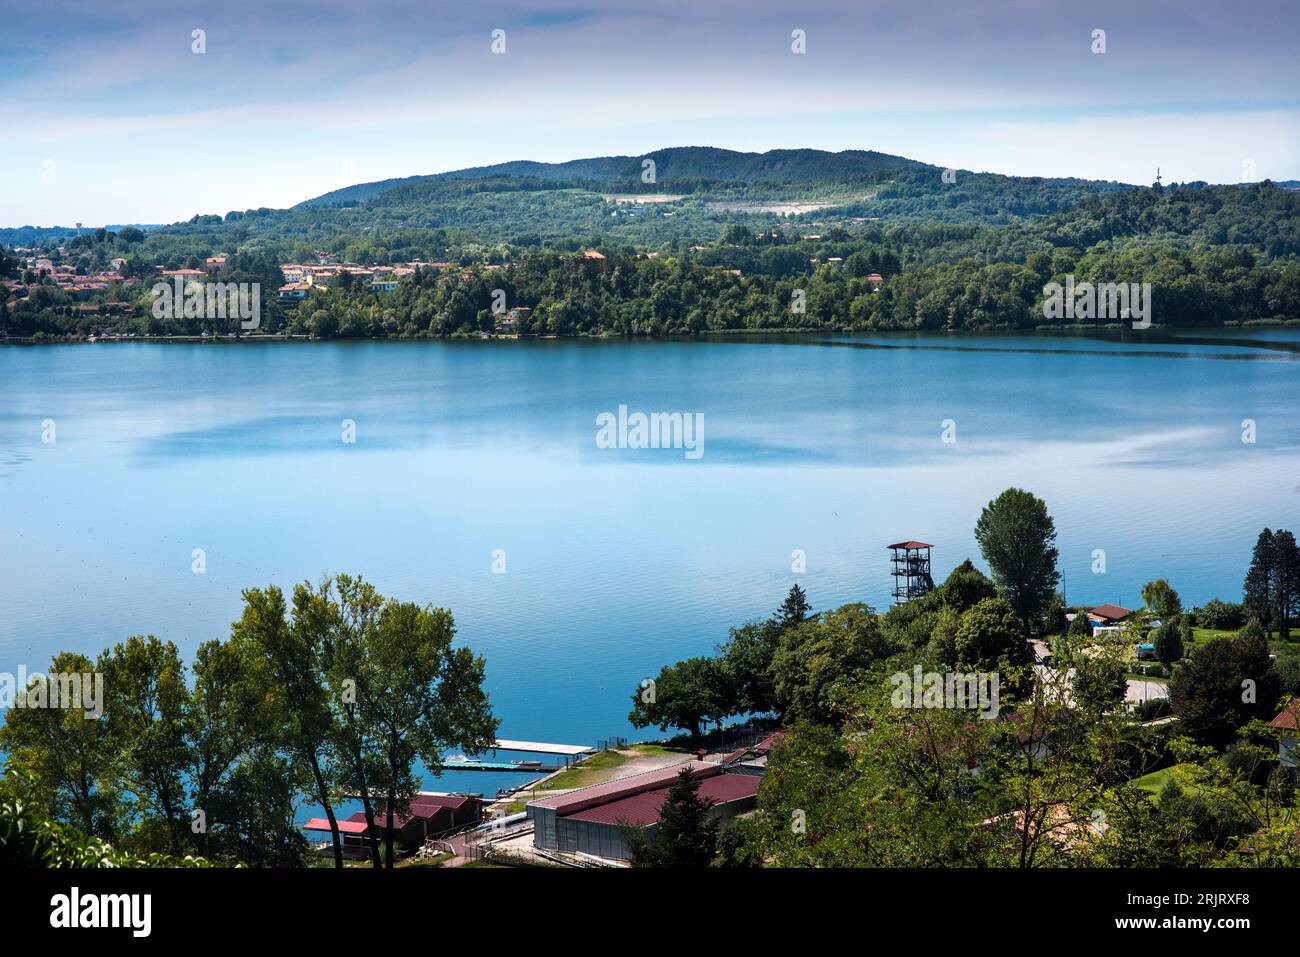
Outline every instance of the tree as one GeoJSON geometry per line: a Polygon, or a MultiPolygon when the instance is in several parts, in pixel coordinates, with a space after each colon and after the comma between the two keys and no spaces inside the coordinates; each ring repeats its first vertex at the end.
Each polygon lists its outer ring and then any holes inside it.
{"type": "Polygon", "coordinates": [[[944,604],[960,613],[965,611],[983,599],[997,596],[997,589],[993,582],[973,565],[972,561],[968,558],[955,567],[939,589],[944,604]]]}
{"type": "Polygon", "coordinates": [[[1127,664],[1123,650],[1118,643],[1108,641],[1094,645],[1085,653],[1077,655],[1074,660],[1075,673],[1072,688],[1073,696],[1077,707],[1086,714],[1095,716],[1105,714],[1118,708],[1125,699],[1127,691],[1127,664]]]}
{"type": "Polygon", "coordinates": [[[192,670],[194,678],[187,703],[185,780],[189,783],[192,811],[201,815],[190,827],[191,838],[199,855],[211,856],[209,835],[225,826],[221,811],[233,810],[244,802],[234,777],[239,762],[251,752],[259,741],[267,739],[271,733],[254,678],[256,671],[251,645],[236,638],[226,642],[211,640],[199,646],[192,670]]]}
{"type": "Polygon", "coordinates": [[[696,657],[663,667],[655,679],[637,688],[632,695],[633,707],[628,719],[637,729],[655,725],[665,732],[670,726],[689,731],[692,744],[699,744],[704,723],[718,720],[734,712],[734,703],[728,699],[726,676],[718,659],[696,657]]]}
{"type": "Polygon", "coordinates": [[[1069,636],[1073,639],[1086,641],[1091,639],[1093,635],[1091,625],[1086,611],[1080,609],[1071,621],[1068,631],[1069,636]]]}
{"type": "Polygon", "coordinates": [[[33,797],[40,787],[34,780],[8,766],[0,783],[0,867],[7,870],[41,868],[145,868],[208,867],[210,862],[190,856],[178,858],[155,853],[136,854],[112,845],[100,838],[88,835],[71,825],[51,818],[33,797]]]}
{"type": "Polygon", "coordinates": [[[791,588],[786,598],[777,613],[776,620],[780,628],[784,629],[800,623],[806,619],[811,608],[805,593],[799,585],[795,584],[791,588]]]}
{"type": "Polygon", "coordinates": [[[328,636],[330,609],[328,601],[306,584],[295,586],[292,618],[288,619],[283,594],[276,586],[243,591],[244,607],[242,618],[232,626],[232,636],[251,645],[258,672],[264,680],[260,705],[271,717],[271,724],[279,731],[278,742],[290,757],[291,775],[305,778],[316,801],[324,808],[331,832],[335,868],[343,868],[341,842],[334,810],[328,764],[329,749],[337,733],[332,712],[327,705],[322,655],[328,636]]]}
{"type": "Polygon", "coordinates": [[[1236,629],[1241,627],[1245,620],[1242,604],[1225,602],[1216,598],[1210,600],[1194,612],[1197,624],[1201,627],[1213,629],[1236,629]]]}
{"type": "Polygon", "coordinates": [[[304,767],[290,756],[281,755],[272,747],[259,743],[244,754],[231,770],[222,787],[212,795],[208,809],[209,822],[215,822],[208,845],[214,858],[259,867],[286,868],[304,866],[310,852],[309,845],[295,818],[299,796],[312,788],[310,780],[301,776],[304,767]]]}
{"type": "MultiPolygon", "coordinates": [[[[118,796],[114,772],[116,756],[108,740],[108,722],[90,717],[79,707],[65,708],[9,708],[0,727],[0,751],[6,752],[5,771],[26,775],[37,785],[35,792],[52,818],[69,822],[88,836],[112,839],[119,819],[118,796]]],[[[89,675],[96,670],[86,656],[63,652],[53,658],[48,676],[68,674],[89,675]]]]}
{"type": "Polygon", "coordinates": [[[1162,623],[1161,627],[1156,631],[1154,638],[1155,655],[1167,667],[1171,667],[1176,662],[1182,659],[1184,654],[1184,631],[1186,619],[1178,614],[1162,623]]]}
{"type": "Polygon", "coordinates": [[[117,759],[116,776],[131,802],[130,819],[134,827],[129,842],[149,851],[181,852],[189,818],[185,813],[184,775],[189,762],[187,744],[188,696],[183,665],[175,645],[152,637],[134,636],[101,655],[96,669],[104,674],[106,739],[117,759]]]}
{"type": "Polygon", "coordinates": [[[653,837],[647,840],[641,829],[624,825],[623,832],[630,847],[632,865],[638,867],[675,868],[697,868],[710,866],[717,852],[718,821],[710,816],[712,800],[699,798],[700,780],[691,776],[690,768],[683,768],[670,787],[660,811],[653,837]]]}
{"type": "Polygon", "coordinates": [[[1035,626],[1055,592],[1060,577],[1056,567],[1058,551],[1055,546],[1056,530],[1044,502],[1026,491],[1012,487],[1003,492],[983,509],[975,528],[975,538],[990,569],[994,583],[1018,616],[1024,638],[1032,637],[1035,626]]]}
{"type": "Polygon", "coordinates": [[[720,825],[717,841],[717,855],[716,866],[724,868],[761,868],[763,864],[761,844],[761,829],[757,822],[748,817],[736,817],[727,820],[720,825]]]}
{"type": "MultiPolygon", "coordinates": [[[[485,662],[468,648],[452,648],[455,626],[450,611],[386,599],[360,578],[342,575],[322,586],[322,593],[337,595],[326,670],[335,698],[343,710],[343,720],[337,722],[348,763],[347,783],[361,796],[372,835],[375,831],[372,798],[385,797],[385,862],[393,868],[395,818],[406,809],[418,786],[412,768],[417,757],[436,774],[441,767],[441,751],[454,746],[475,754],[493,745],[498,723],[492,716],[486,693],[482,690],[485,662]]],[[[378,865],[377,850],[372,844],[372,861],[378,865]]]]}
{"type": "Polygon", "coordinates": [[[1158,579],[1146,583],[1142,589],[1142,597],[1147,607],[1158,617],[1163,621],[1181,612],[1182,608],[1178,594],[1165,579],[1158,579]]]}
{"type": "Polygon", "coordinates": [[[726,697],[732,699],[738,711],[760,713],[774,711],[776,706],[771,669],[771,664],[779,645],[782,631],[775,621],[749,623],[730,630],[729,639],[719,650],[721,654],[720,664],[727,686],[726,697]]]}
{"type": "Polygon", "coordinates": [[[1270,720],[1275,714],[1280,681],[1270,659],[1267,642],[1260,637],[1243,633],[1236,637],[1215,639],[1193,650],[1190,656],[1175,669],[1169,687],[1171,703],[1183,729],[1198,742],[1221,749],[1235,738],[1238,729],[1252,719],[1270,720]]]}
{"type": "Polygon", "coordinates": [[[995,671],[1007,667],[1027,664],[1030,659],[1030,649],[1023,635],[1022,625],[1009,603],[1000,598],[988,598],[980,601],[963,615],[955,636],[956,666],[979,671],[995,671]]]}
{"type": "Polygon", "coordinates": [[[1253,551],[1251,562],[1243,586],[1243,607],[1245,618],[1257,618],[1267,631],[1271,630],[1275,606],[1274,588],[1275,584],[1274,566],[1275,554],[1272,532],[1266,527],[1258,537],[1253,551]]]}
{"type": "Polygon", "coordinates": [[[1274,571],[1273,605],[1273,618],[1279,630],[1279,636],[1284,641],[1289,640],[1291,619],[1300,616],[1300,549],[1293,534],[1289,530],[1280,529],[1273,534],[1272,545],[1272,563],[1274,571]]]}
{"type": "Polygon", "coordinates": [[[833,610],[822,612],[783,633],[780,646],[772,662],[773,688],[779,713],[787,721],[831,722],[835,714],[837,698],[866,677],[870,668],[901,649],[881,628],[879,618],[868,605],[852,603],[833,610]]]}
{"type": "Polygon", "coordinates": [[[389,601],[384,604],[376,629],[369,634],[358,681],[363,720],[371,726],[377,783],[386,798],[386,864],[394,867],[395,814],[406,810],[419,785],[412,771],[416,757],[436,774],[442,766],[442,751],[452,747],[475,754],[494,745],[499,721],[493,718],[484,687],[485,662],[466,647],[452,648],[455,626],[449,610],[389,601]]]}

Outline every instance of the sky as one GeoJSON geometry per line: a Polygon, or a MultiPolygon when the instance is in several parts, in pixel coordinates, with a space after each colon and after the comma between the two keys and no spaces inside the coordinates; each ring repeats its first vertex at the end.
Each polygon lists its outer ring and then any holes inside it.
{"type": "Polygon", "coordinates": [[[758,151],[774,148],[873,149],[956,169],[1150,183],[1159,169],[1165,181],[1300,180],[1300,24],[1294,0],[1090,0],[918,0],[776,4],[755,0],[656,0],[652,3],[228,0],[224,3],[46,0],[8,9],[0,39],[0,226],[174,222],[199,213],[286,206],[349,184],[521,159],[555,161],[695,144],[758,151]]]}

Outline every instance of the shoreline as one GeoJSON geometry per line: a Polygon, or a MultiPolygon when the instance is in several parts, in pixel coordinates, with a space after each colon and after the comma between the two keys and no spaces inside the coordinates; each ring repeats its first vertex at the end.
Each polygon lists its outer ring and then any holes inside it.
{"type": "Polygon", "coordinates": [[[996,327],[962,330],[909,328],[895,329],[864,329],[855,327],[730,329],[662,335],[555,335],[533,336],[486,334],[455,334],[444,336],[423,336],[347,337],[319,338],[304,334],[272,333],[235,336],[119,334],[87,336],[0,336],[0,345],[85,345],[105,343],[228,344],[259,342],[347,343],[360,342],[519,342],[542,341],[641,342],[705,341],[736,336],[774,337],[779,336],[948,336],[956,338],[992,336],[1027,335],[1059,336],[1073,334],[1110,333],[1165,336],[1177,332],[1210,332],[1219,330],[1280,329],[1300,328],[1300,318],[1238,320],[1211,326],[1187,326],[1153,325],[1147,329],[1135,330],[1118,323],[1096,324],[1040,325],[1029,327],[996,327]]]}

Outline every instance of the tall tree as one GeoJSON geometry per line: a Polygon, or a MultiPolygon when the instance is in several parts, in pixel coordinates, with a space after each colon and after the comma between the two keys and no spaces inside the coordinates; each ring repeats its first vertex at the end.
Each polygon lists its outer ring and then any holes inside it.
{"type": "Polygon", "coordinates": [[[798,624],[806,619],[811,608],[804,591],[798,584],[793,584],[776,617],[776,621],[782,629],[798,624]]]}
{"type": "Polygon", "coordinates": [[[857,683],[865,679],[871,668],[899,650],[899,645],[880,627],[880,619],[868,605],[852,603],[833,610],[824,611],[785,632],[772,663],[773,687],[779,713],[785,720],[827,723],[834,720],[839,699],[857,683]]]}
{"type": "Polygon", "coordinates": [[[1027,491],[1011,488],[1003,492],[983,509],[975,528],[975,537],[1000,592],[1016,612],[1024,637],[1032,637],[1047,605],[1053,597],[1060,577],[1056,565],[1058,554],[1055,527],[1044,502],[1027,491]]]}
{"type": "Polygon", "coordinates": [[[1143,600],[1148,608],[1163,621],[1181,612],[1182,608],[1180,599],[1175,589],[1164,579],[1157,579],[1146,583],[1143,587],[1141,592],[1143,600]]]}
{"type": "Polygon", "coordinates": [[[117,776],[132,803],[133,843],[151,851],[182,852],[189,821],[184,811],[185,798],[184,775],[190,760],[187,746],[188,696],[185,669],[175,645],[150,636],[134,636],[101,655],[96,669],[104,674],[105,706],[108,740],[118,760],[117,776]]]}
{"type": "Polygon", "coordinates": [[[1275,551],[1271,529],[1265,528],[1259,535],[1253,550],[1251,561],[1243,586],[1243,605],[1245,617],[1258,619],[1267,631],[1271,631],[1275,606],[1274,594],[1275,578],[1274,569],[1275,551]]]}
{"type": "Polygon", "coordinates": [[[232,787],[232,775],[239,761],[271,733],[254,683],[255,663],[250,646],[236,638],[225,642],[214,640],[199,645],[193,667],[193,683],[187,704],[186,736],[187,764],[185,779],[190,785],[192,819],[189,828],[196,851],[202,856],[211,856],[211,832],[223,826],[217,807],[219,796],[227,796],[220,802],[225,810],[240,803],[238,795],[227,795],[232,787]]]}
{"type": "Polygon", "coordinates": [[[676,868],[699,868],[709,866],[717,852],[718,821],[709,814],[713,801],[699,797],[700,781],[692,777],[689,768],[683,768],[670,787],[659,814],[653,837],[647,840],[639,829],[624,827],[623,832],[632,852],[632,864],[637,867],[676,868]]]}
{"type": "Polygon", "coordinates": [[[1200,743],[1222,748],[1235,739],[1238,729],[1252,719],[1268,720],[1273,717],[1280,686],[1280,678],[1271,661],[1266,641],[1258,634],[1251,635],[1244,633],[1236,637],[1215,639],[1193,650],[1190,656],[1175,669],[1169,685],[1170,700],[1183,730],[1200,743]]]}
{"type": "Polygon", "coordinates": [[[779,647],[782,631],[775,621],[749,622],[730,630],[729,639],[719,649],[721,656],[720,662],[728,688],[727,695],[732,698],[738,711],[760,713],[774,711],[776,706],[771,667],[773,659],[779,647]]]}
{"type": "MultiPolygon", "coordinates": [[[[108,739],[108,723],[102,716],[96,719],[80,707],[66,708],[9,708],[0,727],[0,751],[6,752],[5,771],[27,775],[37,784],[37,790],[52,818],[70,823],[92,837],[113,839],[119,815],[114,750],[108,739]]],[[[54,657],[48,675],[73,674],[88,675],[96,671],[90,660],[82,655],[64,652],[54,657]]]]}
{"type": "Polygon", "coordinates": [[[1162,623],[1155,633],[1154,638],[1154,648],[1157,658],[1167,667],[1171,667],[1176,662],[1182,659],[1185,652],[1183,639],[1186,619],[1178,614],[1162,623]]]}
{"type": "Polygon", "coordinates": [[[339,612],[331,653],[330,680],[343,704],[346,750],[350,759],[351,781],[362,798],[371,832],[375,834],[373,798],[384,797],[385,864],[393,867],[395,823],[418,788],[413,765],[418,757],[435,775],[442,766],[441,751],[452,746],[474,753],[488,749],[495,741],[498,722],[493,718],[483,683],[486,663],[467,648],[452,648],[455,629],[450,611],[382,598],[362,579],[339,575],[336,582],[339,612]]]}
{"type": "Polygon", "coordinates": [[[342,846],[334,806],[329,760],[336,729],[328,703],[322,656],[331,618],[329,603],[306,583],[294,588],[292,619],[288,618],[283,594],[277,586],[243,591],[244,607],[241,619],[232,626],[232,635],[251,645],[263,682],[261,686],[261,706],[279,732],[279,742],[294,765],[304,769],[300,776],[308,780],[315,800],[324,808],[331,830],[332,848],[335,868],[343,868],[342,846]]]}
{"type": "Polygon", "coordinates": [[[705,657],[694,657],[663,667],[656,678],[639,686],[632,694],[633,708],[628,717],[634,727],[642,728],[654,725],[665,731],[671,726],[688,730],[693,744],[700,743],[704,723],[718,720],[734,712],[735,704],[730,695],[727,677],[719,660],[705,657]]]}
{"type": "Polygon", "coordinates": [[[1273,598],[1274,606],[1274,620],[1279,630],[1281,640],[1289,640],[1291,620],[1300,615],[1300,549],[1292,532],[1280,529],[1274,533],[1272,542],[1274,578],[1273,598]]]}
{"type": "Polygon", "coordinates": [[[372,728],[369,738],[374,744],[375,786],[385,797],[385,858],[387,867],[394,867],[395,815],[406,810],[418,787],[412,766],[417,758],[435,775],[442,766],[442,751],[453,747],[475,754],[493,746],[499,722],[493,718],[484,687],[485,662],[468,648],[452,648],[455,626],[449,610],[387,600],[362,655],[358,684],[364,721],[372,728]]]}
{"type": "Polygon", "coordinates": [[[338,756],[339,782],[346,792],[360,799],[365,820],[372,866],[377,870],[383,867],[379,844],[380,830],[376,822],[372,781],[378,773],[375,765],[376,744],[372,737],[376,728],[364,719],[358,703],[364,698],[362,683],[370,677],[363,674],[370,635],[376,627],[384,600],[373,587],[361,580],[341,575],[323,583],[318,592],[320,622],[325,631],[322,654],[328,689],[327,700],[333,712],[334,748],[338,756]]]}

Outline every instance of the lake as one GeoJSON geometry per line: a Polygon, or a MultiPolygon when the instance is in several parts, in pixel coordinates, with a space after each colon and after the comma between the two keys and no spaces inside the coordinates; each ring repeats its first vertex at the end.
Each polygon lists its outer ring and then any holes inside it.
{"type": "MultiPolygon", "coordinates": [[[[450,607],[461,639],[487,658],[487,683],[504,738],[583,743],[614,735],[648,737],[626,723],[633,689],[666,662],[711,651],[733,625],[771,613],[796,581],[819,609],[855,600],[886,608],[893,587],[885,544],[910,537],[933,543],[936,579],[969,556],[980,562],[971,531],[983,505],[1009,485],[1043,496],[1056,522],[1068,600],[1136,605],[1145,580],[1167,577],[1189,606],[1216,596],[1237,600],[1255,536],[1263,526],[1300,526],[1300,329],[1264,328],[1165,335],[893,335],[631,342],[557,341],[180,344],[122,343],[0,348],[0,671],[41,670],[59,649],[95,653],[140,632],[175,641],[189,658],[199,642],[227,634],[245,587],[359,572],[389,596],[450,607]],[[597,416],[641,411],[703,415],[701,451],[597,447],[597,416]],[[194,549],[205,552],[206,573],[192,573],[194,549]],[[1242,442],[1244,419],[1254,420],[1256,442],[1242,442]],[[806,572],[791,572],[794,551],[806,555],[806,572]],[[1105,551],[1105,574],[1093,573],[1095,550],[1105,551]]],[[[493,791],[521,775],[455,772],[429,787],[493,791]]]]}

